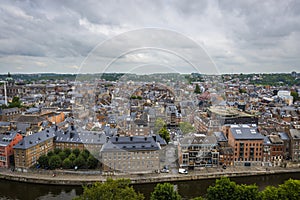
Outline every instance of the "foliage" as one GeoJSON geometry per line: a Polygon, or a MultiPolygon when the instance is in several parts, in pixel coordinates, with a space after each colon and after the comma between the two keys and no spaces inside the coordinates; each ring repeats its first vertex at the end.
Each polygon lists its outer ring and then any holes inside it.
{"type": "Polygon", "coordinates": [[[248,185],[242,184],[240,185],[236,185],[236,193],[237,199],[242,200],[255,200],[260,198],[260,194],[257,186],[255,185],[248,185]]]}
{"type": "Polygon", "coordinates": [[[296,200],[300,199],[300,180],[294,180],[290,179],[286,181],[285,180],[284,184],[279,185],[278,190],[278,199],[295,200],[296,200]]]}
{"type": "Polygon", "coordinates": [[[183,134],[192,133],[190,132],[195,132],[195,129],[190,123],[186,122],[180,122],[179,124],[179,128],[180,128],[183,134]]]}
{"type": "Polygon", "coordinates": [[[167,126],[163,126],[159,131],[159,135],[168,143],[170,140],[170,135],[166,127],[167,126]]]}
{"type": "Polygon", "coordinates": [[[78,157],[80,153],[80,150],[77,148],[73,150],[72,153],[74,153],[76,157],[78,157]]]}
{"type": "Polygon", "coordinates": [[[88,168],[92,169],[96,168],[98,164],[98,160],[91,155],[90,154],[87,160],[87,164],[88,168]]]}
{"type": "Polygon", "coordinates": [[[64,169],[69,169],[73,167],[72,162],[69,158],[65,158],[63,161],[62,166],[64,169]]]}
{"type": "Polygon", "coordinates": [[[154,189],[154,190],[151,194],[151,200],[181,200],[181,196],[179,195],[177,191],[174,190],[174,186],[172,184],[168,183],[158,183],[154,189]]]}
{"type": "Polygon", "coordinates": [[[48,162],[49,160],[47,155],[41,155],[38,160],[39,165],[43,168],[49,167],[48,166],[48,162]]]}
{"type": "Polygon", "coordinates": [[[295,102],[300,100],[300,99],[299,95],[297,91],[292,91],[291,94],[292,97],[293,95],[293,101],[295,102]]]}
{"type": "Polygon", "coordinates": [[[82,169],[87,168],[91,169],[95,169],[98,165],[98,160],[91,155],[89,151],[85,149],[85,150],[81,151],[78,149],[74,149],[72,152],[71,149],[63,149],[65,150],[57,149],[53,149],[55,150],[47,153],[49,154],[45,155],[42,155],[38,160],[38,162],[41,166],[43,168],[49,167],[50,169],[54,169],[62,167],[65,169],[70,169],[76,166],[82,169]]]}
{"type": "Polygon", "coordinates": [[[198,84],[196,84],[195,88],[194,93],[198,94],[202,93],[201,92],[200,88],[198,84]]]}
{"type": "Polygon", "coordinates": [[[157,118],[155,121],[154,126],[154,133],[156,133],[160,130],[166,125],[165,121],[161,118],[157,118]]]}
{"type": "Polygon", "coordinates": [[[210,186],[207,190],[207,194],[206,196],[207,200],[213,200],[217,199],[222,200],[227,200],[236,199],[238,198],[236,190],[236,183],[231,181],[230,180],[230,179],[226,177],[222,177],[221,179],[217,179],[216,182],[215,186],[210,186]]]}
{"type": "Polygon", "coordinates": [[[77,200],[96,200],[100,199],[111,200],[143,200],[144,196],[141,194],[136,192],[132,186],[129,186],[131,180],[127,179],[122,179],[114,180],[110,178],[104,183],[100,183],[98,182],[90,186],[83,186],[84,190],[82,195],[78,197],[74,198],[77,200]]]}
{"type": "Polygon", "coordinates": [[[85,162],[86,163],[84,158],[80,155],[74,160],[74,165],[78,167],[79,168],[81,168],[85,166],[85,162]]]}
{"type": "Polygon", "coordinates": [[[10,102],[8,106],[10,108],[18,107],[18,108],[22,107],[22,102],[21,102],[19,97],[13,97],[11,104],[10,102]]]}
{"type": "Polygon", "coordinates": [[[49,164],[48,162],[50,169],[55,169],[61,166],[62,162],[61,158],[57,155],[54,155],[49,158],[49,164]]]}

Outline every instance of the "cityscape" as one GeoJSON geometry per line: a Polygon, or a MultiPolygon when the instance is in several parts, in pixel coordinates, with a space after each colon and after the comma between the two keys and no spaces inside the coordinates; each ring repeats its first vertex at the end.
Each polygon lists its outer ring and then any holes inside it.
{"type": "Polygon", "coordinates": [[[131,1],[127,4],[123,2],[90,1],[85,4],[81,2],[33,1],[5,1],[0,7],[0,45],[0,199],[108,199],[157,200],[161,199],[182,200],[246,199],[256,200],[279,199],[300,199],[300,113],[299,30],[299,5],[298,1],[260,3],[251,1],[225,3],[221,1],[205,1],[143,2],[131,1]]]}

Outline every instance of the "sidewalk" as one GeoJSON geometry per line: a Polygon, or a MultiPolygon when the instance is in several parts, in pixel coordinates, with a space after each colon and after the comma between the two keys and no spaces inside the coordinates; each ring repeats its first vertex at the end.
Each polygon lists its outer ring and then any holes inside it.
{"type": "Polygon", "coordinates": [[[81,173],[75,172],[71,175],[70,171],[55,170],[57,171],[49,170],[44,172],[46,173],[32,172],[13,172],[9,170],[5,169],[0,169],[0,178],[2,179],[25,182],[45,184],[55,184],[60,185],[64,184],[71,185],[77,185],[90,184],[98,181],[103,182],[109,177],[114,179],[119,178],[127,178],[131,179],[132,183],[150,183],[161,182],[184,181],[202,179],[218,178],[222,176],[227,176],[231,177],[242,176],[265,175],[279,173],[300,173],[300,168],[288,168],[274,167],[268,168],[268,170],[264,167],[233,167],[231,166],[224,170],[220,167],[221,168],[205,168],[200,170],[194,171],[190,170],[188,175],[174,173],[148,174],[126,174],[104,175],[92,173],[93,174],[81,173]]]}

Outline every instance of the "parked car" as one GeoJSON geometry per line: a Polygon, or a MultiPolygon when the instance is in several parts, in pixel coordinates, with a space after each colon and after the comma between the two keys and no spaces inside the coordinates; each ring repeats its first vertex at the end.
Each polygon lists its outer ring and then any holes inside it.
{"type": "Polygon", "coordinates": [[[188,171],[187,170],[183,168],[179,168],[178,172],[181,174],[188,174],[188,171]]]}
{"type": "Polygon", "coordinates": [[[161,173],[169,173],[169,168],[166,164],[161,171],[161,173]]]}

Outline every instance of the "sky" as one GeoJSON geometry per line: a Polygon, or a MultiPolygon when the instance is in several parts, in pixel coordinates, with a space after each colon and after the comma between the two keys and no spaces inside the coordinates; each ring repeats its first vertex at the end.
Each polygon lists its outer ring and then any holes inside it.
{"type": "Polygon", "coordinates": [[[93,0],[80,1],[40,0],[26,0],[22,1],[12,0],[2,0],[0,6],[0,73],[39,73],[44,72],[67,73],[120,72],[130,72],[151,73],[164,71],[186,73],[190,72],[211,73],[270,73],[300,71],[300,1],[296,0],[274,1],[262,0],[225,1],[183,0],[119,1],[109,0],[105,1],[93,0]]]}

